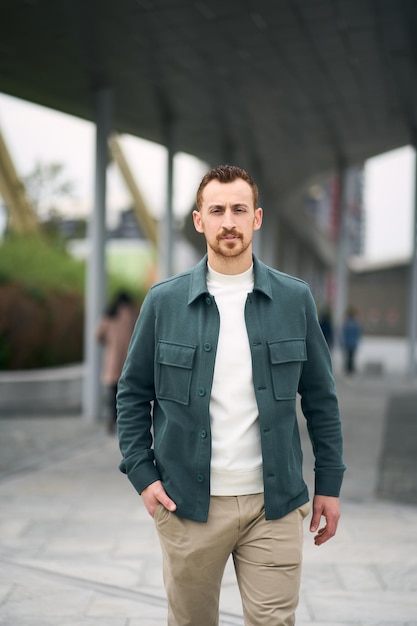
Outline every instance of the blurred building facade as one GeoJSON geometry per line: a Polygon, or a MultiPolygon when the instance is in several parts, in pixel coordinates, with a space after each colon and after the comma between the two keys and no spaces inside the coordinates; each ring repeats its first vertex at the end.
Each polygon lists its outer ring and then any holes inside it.
{"type": "Polygon", "coordinates": [[[400,259],[388,262],[367,262],[359,258],[351,259],[349,282],[349,304],[358,310],[363,331],[365,335],[407,337],[409,325],[409,296],[411,277],[411,264],[410,259],[400,259]]]}

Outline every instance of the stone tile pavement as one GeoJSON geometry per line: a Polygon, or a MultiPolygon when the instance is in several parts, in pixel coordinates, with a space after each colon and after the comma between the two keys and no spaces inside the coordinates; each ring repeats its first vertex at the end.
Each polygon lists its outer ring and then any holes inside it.
{"type": "MultiPolygon", "coordinates": [[[[0,591],[0,626],[161,626],[166,623],[166,606],[161,569],[161,557],[153,524],[127,480],[117,469],[119,455],[116,438],[106,436],[103,425],[88,425],[76,416],[53,418],[14,418],[0,420],[0,591]]],[[[347,471],[343,496],[342,517],[338,534],[331,542],[319,548],[315,547],[306,524],[303,577],[296,626],[417,626],[417,506],[375,498],[387,402],[393,393],[409,392],[411,383],[403,377],[367,378],[361,376],[353,380],[337,379],[344,424],[347,471]]],[[[228,564],[223,582],[221,600],[221,626],[243,624],[240,602],[232,567],[228,564]]],[[[311,451],[303,428],[307,482],[312,483],[311,451]]]]}

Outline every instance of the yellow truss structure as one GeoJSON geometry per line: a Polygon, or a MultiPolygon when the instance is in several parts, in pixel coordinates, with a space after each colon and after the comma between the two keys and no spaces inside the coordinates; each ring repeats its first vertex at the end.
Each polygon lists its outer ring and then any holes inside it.
{"type": "Polygon", "coordinates": [[[135,215],[141,227],[144,234],[153,245],[157,248],[158,236],[158,232],[156,222],[149,212],[145,201],[135,180],[131,170],[125,157],[120,143],[114,134],[109,139],[109,149],[111,157],[117,165],[123,177],[132,197],[135,215]]]}
{"type": "Polygon", "coordinates": [[[3,136],[0,129],[0,193],[5,203],[9,218],[9,226],[10,230],[19,234],[36,233],[40,230],[36,215],[27,197],[24,185],[20,179],[17,173],[3,136]]]}

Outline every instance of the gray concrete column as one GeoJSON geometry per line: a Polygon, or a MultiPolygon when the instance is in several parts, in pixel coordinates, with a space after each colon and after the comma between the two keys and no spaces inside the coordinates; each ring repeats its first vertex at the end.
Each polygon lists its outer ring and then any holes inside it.
{"type": "Polygon", "coordinates": [[[408,370],[410,377],[417,377],[417,359],[416,355],[417,339],[417,136],[414,145],[415,151],[414,184],[414,218],[412,255],[410,277],[411,275],[410,290],[409,313],[409,345],[408,370]]]}
{"type": "Polygon", "coordinates": [[[300,277],[300,246],[299,241],[290,230],[286,226],[284,239],[281,239],[283,245],[282,256],[282,266],[278,269],[293,276],[300,277]]]}
{"type": "Polygon", "coordinates": [[[260,231],[254,232],[253,247],[253,251],[263,262],[272,267],[279,269],[278,260],[279,236],[279,225],[278,212],[272,202],[264,209],[263,218],[263,222],[260,231]]]}
{"type": "Polygon", "coordinates": [[[112,106],[112,92],[107,88],[102,88],[96,94],[96,152],[94,205],[92,214],[89,221],[88,238],[89,250],[87,268],[85,304],[86,308],[84,349],[85,353],[85,367],[83,397],[83,415],[86,420],[91,421],[99,420],[101,412],[101,400],[102,392],[100,380],[101,358],[101,349],[96,340],[95,333],[97,324],[103,312],[105,300],[105,251],[106,229],[106,183],[108,158],[108,140],[111,130],[112,106]]]}
{"type": "Polygon", "coordinates": [[[336,337],[340,337],[340,333],[342,328],[347,305],[348,291],[348,258],[349,254],[348,245],[348,222],[347,199],[347,182],[348,170],[345,168],[340,168],[339,172],[340,182],[339,204],[338,208],[339,214],[339,228],[337,249],[336,270],[336,283],[334,309],[334,324],[336,333],[336,337]]]}
{"type": "Polygon", "coordinates": [[[167,121],[166,133],[167,143],[167,179],[165,209],[165,213],[162,217],[159,224],[158,250],[159,256],[159,275],[162,279],[173,275],[174,236],[175,234],[174,229],[173,201],[174,187],[174,165],[175,147],[174,134],[175,130],[174,121],[171,119],[167,121]]]}

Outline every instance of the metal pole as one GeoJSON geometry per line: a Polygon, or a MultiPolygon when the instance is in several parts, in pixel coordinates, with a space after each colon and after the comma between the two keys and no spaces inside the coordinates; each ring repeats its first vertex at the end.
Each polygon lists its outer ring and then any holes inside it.
{"type": "Polygon", "coordinates": [[[94,208],[89,223],[89,252],[87,270],[85,303],[86,302],[84,347],[85,353],[85,367],[83,397],[83,417],[89,421],[99,421],[101,408],[101,386],[100,382],[101,350],[96,340],[95,335],[97,324],[102,313],[105,300],[105,248],[106,226],[106,179],[108,160],[108,140],[111,130],[112,96],[111,91],[107,88],[103,88],[96,93],[96,154],[94,208]]]}
{"type": "MultiPolygon", "coordinates": [[[[409,315],[409,358],[408,369],[410,377],[413,378],[417,376],[417,359],[416,355],[417,333],[417,155],[415,152],[414,171],[414,219],[413,238],[412,257],[410,267],[410,273],[411,277],[410,288],[409,315]]],[[[417,149],[417,137],[415,136],[414,148],[417,149]]]]}

